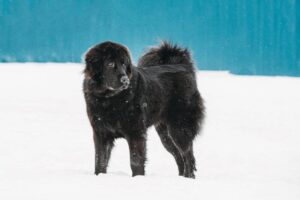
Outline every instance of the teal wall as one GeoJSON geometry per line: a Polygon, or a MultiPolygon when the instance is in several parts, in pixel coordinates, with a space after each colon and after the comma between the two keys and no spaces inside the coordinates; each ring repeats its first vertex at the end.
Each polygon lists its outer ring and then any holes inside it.
{"type": "Polygon", "coordinates": [[[131,49],[135,62],[146,46],[156,44],[159,39],[166,39],[188,47],[193,51],[193,55],[199,68],[210,70],[227,70],[239,74],[280,75],[300,76],[300,0],[75,0],[0,0],[0,61],[5,62],[80,62],[81,55],[87,48],[96,43],[107,40],[112,40],[125,44],[131,49]]]}

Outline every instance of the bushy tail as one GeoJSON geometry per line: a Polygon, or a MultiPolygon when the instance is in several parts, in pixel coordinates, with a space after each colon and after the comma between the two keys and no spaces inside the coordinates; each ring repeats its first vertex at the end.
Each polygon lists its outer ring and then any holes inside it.
{"type": "Polygon", "coordinates": [[[159,46],[150,48],[139,60],[137,66],[145,68],[146,67],[162,65],[181,65],[186,67],[184,68],[189,68],[189,70],[193,70],[194,69],[193,64],[189,50],[187,48],[183,48],[165,41],[163,41],[159,46]]]}

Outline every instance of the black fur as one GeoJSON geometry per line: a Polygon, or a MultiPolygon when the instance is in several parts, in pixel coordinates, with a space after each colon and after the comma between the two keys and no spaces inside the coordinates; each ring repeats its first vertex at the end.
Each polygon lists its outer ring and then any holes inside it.
{"type": "Polygon", "coordinates": [[[106,173],[111,151],[115,138],[125,138],[128,142],[129,146],[132,175],[145,175],[144,167],[146,159],[146,133],[148,127],[154,125],[159,135],[164,146],[174,157],[177,163],[180,175],[193,178],[195,177],[194,172],[196,170],[195,159],[193,153],[193,140],[198,133],[204,117],[204,110],[203,101],[197,88],[195,77],[194,69],[189,51],[165,42],[158,47],[151,49],[142,56],[138,63],[138,67],[133,67],[129,53],[126,47],[112,42],[106,42],[89,49],[85,57],[86,67],[84,71],[85,77],[83,86],[87,109],[88,116],[94,132],[95,154],[95,174],[106,173]]]}

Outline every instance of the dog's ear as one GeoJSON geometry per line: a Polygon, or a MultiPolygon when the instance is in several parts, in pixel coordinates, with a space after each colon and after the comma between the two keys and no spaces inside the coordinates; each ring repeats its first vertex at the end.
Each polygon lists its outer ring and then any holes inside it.
{"type": "Polygon", "coordinates": [[[131,63],[127,66],[126,71],[126,73],[129,79],[131,79],[132,75],[132,67],[133,67],[131,63]]]}
{"type": "Polygon", "coordinates": [[[132,77],[133,63],[132,65],[131,55],[129,50],[128,47],[124,46],[122,47],[125,52],[126,56],[127,55],[125,59],[128,64],[126,69],[126,73],[129,79],[133,78],[132,77]]]}
{"type": "Polygon", "coordinates": [[[89,56],[88,58],[86,54],[85,56],[85,60],[84,58],[85,66],[85,70],[84,68],[83,72],[86,76],[90,76],[91,74],[91,66],[92,68],[91,63],[89,56]]]}
{"type": "Polygon", "coordinates": [[[85,60],[84,58],[86,64],[89,63],[94,63],[98,62],[98,59],[96,54],[91,50],[87,52],[85,56],[85,60]]]}
{"type": "Polygon", "coordinates": [[[94,63],[98,62],[98,59],[96,55],[95,56],[95,52],[94,54],[91,48],[85,55],[84,59],[85,63],[85,68],[83,72],[85,74],[88,76],[91,76],[92,75],[93,65],[94,63]]]}
{"type": "Polygon", "coordinates": [[[91,74],[91,66],[90,68],[89,63],[88,65],[86,62],[85,67],[83,71],[83,74],[85,74],[85,76],[89,76],[90,78],[91,74]]]}

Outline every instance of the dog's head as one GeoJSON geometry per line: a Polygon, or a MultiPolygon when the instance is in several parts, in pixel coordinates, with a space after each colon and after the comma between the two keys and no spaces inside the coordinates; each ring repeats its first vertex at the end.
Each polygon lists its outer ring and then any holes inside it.
{"type": "Polygon", "coordinates": [[[106,96],[112,96],[122,91],[127,89],[129,87],[130,81],[132,74],[132,64],[130,56],[128,49],[124,46],[116,43],[110,42],[104,42],[93,47],[89,49],[85,55],[85,64],[86,64],[84,72],[86,80],[88,80],[94,92],[102,93],[106,96]]]}

